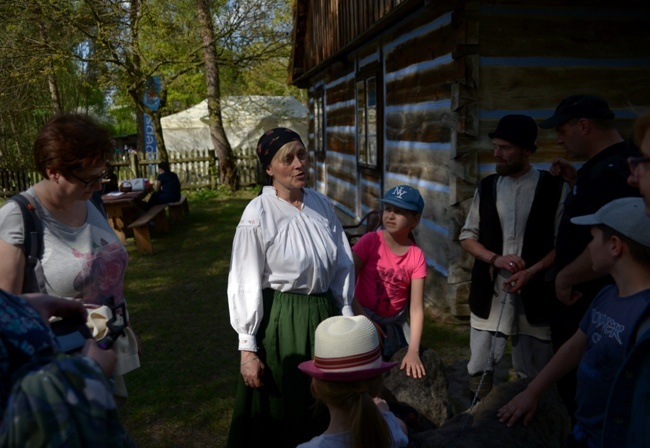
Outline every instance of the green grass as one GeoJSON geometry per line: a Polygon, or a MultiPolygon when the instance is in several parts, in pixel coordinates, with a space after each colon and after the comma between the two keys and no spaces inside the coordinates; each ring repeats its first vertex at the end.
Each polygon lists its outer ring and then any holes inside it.
{"type": "Polygon", "coordinates": [[[138,447],[215,447],[224,446],[233,405],[239,358],[236,335],[230,326],[226,292],[231,245],[236,225],[245,206],[253,196],[250,192],[238,193],[228,198],[220,198],[218,194],[204,193],[190,194],[190,214],[184,225],[173,228],[168,235],[154,237],[155,255],[139,255],[131,239],[127,245],[131,257],[124,284],[132,324],[142,343],[141,367],[125,376],[130,398],[120,411],[122,421],[138,447]]]}
{"type": "Polygon", "coordinates": [[[435,351],[446,365],[452,364],[460,359],[469,359],[469,324],[460,321],[456,324],[442,324],[430,318],[425,318],[421,345],[435,351]]]}

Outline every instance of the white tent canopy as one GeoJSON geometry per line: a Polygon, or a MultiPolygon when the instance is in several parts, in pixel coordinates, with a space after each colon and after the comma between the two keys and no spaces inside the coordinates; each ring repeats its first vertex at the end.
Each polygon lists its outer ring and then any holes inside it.
{"type": "MultiPolygon", "coordinates": [[[[297,132],[306,143],[308,128],[308,109],[293,96],[228,96],[222,98],[222,116],[224,127],[229,143],[233,149],[244,148],[254,148],[262,134],[267,130],[276,127],[288,127],[297,132]]],[[[179,152],[194,149],[214,148],[209,132],[207,99],[188,109],[161,119],[165,144],[168,151],[175,151],[179,152]]]]}

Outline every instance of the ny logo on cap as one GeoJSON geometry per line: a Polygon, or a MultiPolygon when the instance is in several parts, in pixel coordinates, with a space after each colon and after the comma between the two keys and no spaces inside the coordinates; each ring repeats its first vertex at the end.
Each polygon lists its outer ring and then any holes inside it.
{"type": "Polygon", "coordinates": [[[396,196],[400,199],[402,199],[402,196],[408,193],[408,191],[400,186],[396,187],[393,193],[396,196]]]}

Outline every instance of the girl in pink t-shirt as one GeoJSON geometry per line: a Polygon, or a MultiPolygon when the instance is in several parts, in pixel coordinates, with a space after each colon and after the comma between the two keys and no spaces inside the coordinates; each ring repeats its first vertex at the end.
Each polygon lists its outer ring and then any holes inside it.
{"type": "Polygon", "coordinates": [[[408,350],[401,363],[401,369],[406,369],[406,375],[420,378],[426,373],[419,355],[419,351],[424,319],[424,304],[423,300],[424,280],[427,274],[425,257],[421,249],[413,241],[411,232],[418,224],[425,203],[417,189],[403,185],[392,188],[381,201],[384,205],[382,220],[383,228],[375,232],[365,234],[352,248],[357,281],[353,306],[355,313],[368,316],[373,322],[383,340],[383,357],[389,358],[402,347],[408,346],[408,350]]]}

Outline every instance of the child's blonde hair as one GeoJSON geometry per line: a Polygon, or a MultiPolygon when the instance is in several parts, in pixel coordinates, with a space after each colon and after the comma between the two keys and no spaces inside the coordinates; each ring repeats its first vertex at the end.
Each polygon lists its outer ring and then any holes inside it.
{"type": "Polygon", "coordinates": [[[393,438],[387,423],[378,407],[372,399],[379,395],[383,381],[382,375],[365,380],[351,381],[326,381],[312,378],[312,392],[316,399],[331,407],[349,410],[351,419],[350,438],[352,448],[390,448],[393,444],[393,438]]]}

